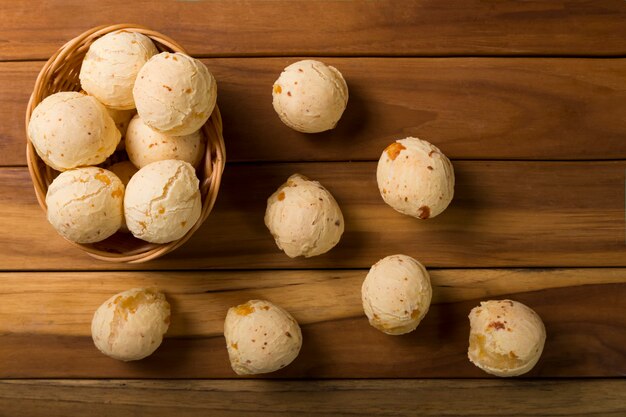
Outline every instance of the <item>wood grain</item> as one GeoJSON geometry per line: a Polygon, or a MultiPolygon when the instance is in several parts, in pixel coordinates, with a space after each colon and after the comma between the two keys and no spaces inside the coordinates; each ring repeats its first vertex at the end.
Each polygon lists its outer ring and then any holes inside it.
{"type": "Polygon", "coordinates": [[[529,55],[626,55],[626,5],[620,0],[585,1],[581,0],[537,0],[521,2],[486,2],[478,0],[448,0],[444,4],[436,0],[406,0],[400,6],[392,1],[327,1],[299,2],[297,6],[288,1],[197,1],[135,0],[131,6],[124,0],[107,1],[106,5],[97,0],[56,0],[33,3],[27,0],[0,2],[0,13],[3,23],[0,33],[0,60],[46,58],[62,44],[90,27],[117,22],[121,20],[147,25],[174,38],[195,55],[285,55],[529,55]]]}
{"type": "Polygon", "coordinates": [[[312,2],[226,0],[192,1],[49,0],[44,2],[0,1],[0,186],[0,272],[0,306],[0,378],[182,378],[176,381],[130,380],[0,380],[0,415],[48,416],[223,415],[520,415],[626,415],[626,384],[623,379],[555,380],[551,377],[625,377],[626,369],[626,248],[625,199],[626,153],[626,1],[538,0],[515,2],[408,0],[403,2],[323,0],[312,2]],[[92,26],[120,21],[120,16],[170,35],[206,63],[217,78],[230,162],[215,212],[192,240],[175,254],[146,265],[115,265],[93,261],[57,236],[37,206],[25,168],[23,112],[42,61],[66,41],[92,26]],[[549,333],[544,356],[528,377],[542,380],[409,380],[397,378],[487,378],[467,360],[468,311],[481,300],[507,297],[526,303],[542,315],[549,333]],[[439,218],[423,222],[400,216],[382,202],[375,185],[375,161],[389,141],[410,135],[429,139],[455,160],[458,192],[450,209],[439,218]],[[346,233],[340,245],[327,255],[307,260],[290,260],[276,248],[262,221],[266,197],[294,171],[322,181],[337,197],[347,221],[346,233]],[[226,308],[251,298],[267,298],[288,308],[302,324],[305,344],[298,360],[270,377],[284,380],[188,380],[192,378],[233,378],[221,332],[226,308]],[[94,309],[111,294],[134,286],[155,286],[165,291],[175,312],[167,339],[154,356],[137,363],[119,363],[99,354],[90,338],[89,325],[94,309]],[[388,337],[370,327],[361,311],[359,289],[369,265],[389,253],[407,253],[423,261],[430,268],[434,289],[433,306],[415,333],[400,337],[388,337]],[[272,110],[269,88],[284,66],[302,56],[318,57],[342,70],[350,86],[350,104],[337,130],[319,135],[301,135],[282,125],[272,110]],[[291,381],[285,378],[396,378],[392,380],[325,380],[291,381]]]}
{"type": "Polygon", "coordinates": [[[203,226],[186,245],[164,258],[142,265],[111,264],[93,260],[60,238],[47,222],[34,197],[25,168],[0,168],[0,238],[3,255],[0,259],[0,270],[162,269],[233,268],[237,269],[298,268],[368,268],[381,257],[394,253],[405,253],[420,259],[429,267],[626,266],[625,247],[624,200],[626,162],[455,162],[457,182],[455,199],[446,212],[437,218],[423,221],[401,215],[382,202],[375,181],[375,163],[298,163],[230,165],[227,169],[215,210],[203,226]],[[346,223],[346,231],[339,245],[327,254],[309,259],[290,259],[278,249],[262,221],[267,197],[295,171],[320,181],[333,193],[342,208],[346,223]]]}
{"type": "Polygon", "coordinates": [[[26,136],[24,120],[27,104],[38,73],[44,64],[40,62],[18,62],[14,63],[0,63],[0,81],[4,87],[0,91],[0,120],[4,121],[0,126],[0,165],[26,165],[26,136]]]}
{"type": "MultiPolygon", "coordinates": [[[[181,271],[123,272],[26,272],[0,273],[0,334],[44,334],[66,336],[89,336],[91,316],[98,306],[115,293],[134,287],[157,287],[166,293],[176,308],[180,320],[173,318],[168,334],[172,337],[198,337],[221,336],[223,329],[223,319],[228,308],[256,297],[272,300],[290,311],[301,325],[362,316],[360,288],[368,270],[291,270],[287,271],[271,271],[185,272],[181,271]]],[[[626,283],[626,269],[603,269],[435,269],[430,272],[434,293],[432,303],[437,304],[454,303],[518,293],[576,286],[626,283]]]]}
{"type": "Polygon", "coordinates": [[[152,381],[130,380],[115,381],[49,380],[0,382],[0,408],[8,415],[19,415],[37,417],[65,417],[69,415],[133,417],[144,414],[156,417],[176,415],[182,417],[202,415],[243,417],[248,416],[318,416],[322,415],[343,416],[414,416],[418,409],[421,416],[488,416],[505,415],[528,416],[623,416],[626,412],[626,380],[600,379],[596,380],[544,380],[540,381],[520,380],[353,380],[327,381],[152,381]]]}
{"type": "MultiPolygon", "coordinates": [[[[324,60],[342,70],[350,86],[350,103],[338,127],[330,132],[314,135],[300,134],[283,125],[271,106],[270,88],[282,69],[298,58],[277,58],[241,59],[223,58],[203,60],[218,79],[219,91],[218,103],[222,112],[229,161],[323,161],[378,160],[383,149],[393,140],[411,135],[428,139],[441,148],[449,157],[457,159],[626,159],[626,83],[626,59],[537,59],[447,58],[443,59],[387,58],[328,58],[324,60]]],[[[5,86],[0,93],[0,119],[6,122],[0,125],[0,165],[25,165],[25,137],[23,119],[27,101],[41,62],[0,63],[0,84],[5,86]]]]}
{"type": "Polygon", "coordinates": [[[616,376],[626,374],[625,326],[626,269],[588,269],[532,270],[432,270],[434,300],[429,312],[415,333],[400,337],[387,336],[370,327],[361,310],[360,289],[366,271],[322,271],[144,272],[6,273],[0,274],[0,377],[36,378],[92,378],[99,377],[146,378],[222,378],[235,376],[229,365],[222,335],[223,321],[228,308],[253,298],[268,299],[288,309],[303,326],[304,344],[301,354],[292,365],[270,377],[310,377],[333,378],[369,377],[482,377],[487,376],[467,361],[468,313],[480,300],[509,297],[525,303],[541,314],[548,331],[548,342],[540,363],[528,376],[616,376]],[[154,286],[165,292],[173,308],[172,323],[165,342],[155,355],[138,363],[121,363],[105,357],[95,349],[90,337],[91,316],[98,306],[116,292],[139,286],[154,286]]]}

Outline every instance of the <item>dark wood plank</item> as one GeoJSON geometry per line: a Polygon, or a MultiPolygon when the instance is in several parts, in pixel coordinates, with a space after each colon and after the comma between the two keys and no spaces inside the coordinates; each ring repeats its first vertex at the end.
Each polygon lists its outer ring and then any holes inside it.
{"type": "MultiPolygon", "coordinates": [[[[626,59],[516,59],[466,58],[436,59],[386,58],[330,58],[324,60],[342,70],[350,87],[350,100],[346,113],[337,128],[331,132],[314,135],[300,134],[283,125],[273,110],[270,89],[282,68],[297,58],[236,59],[224,58],[204,61],[215,74],[219,85],[219,103],[225,123],[224,129],[229,161],[314,161],[377,160],[385,147],[395,139],[412,135],[428,139],[439,146],[449,156],[456,159],[611,159],[626,158],[626,91],[626,59]]],[[[24,110],[41,62],[0,63],[0,83],[6,87],[0,92],[0,118],[5,121],[0,127],[0,165],[25,165],[24,110]]]]}
{"type": "Polygon", "coordinates": [[[313,135],[302,134],[285,127],[273,111],[269,89],[284,66],[295,58],[276,59],[220,59],[205,61],[215,73],[219,83],[219,103],[224,118],[228,157],[232,161],[277,161],[378,160],[384,148],[396,139],[413,136],[431,140],[453,159],[524,159],[541,160],[626,158],[626,84],[626,59],[490,59],[486,58],[408,59],[371,58],[365,59],[324,59],[343,72],[350,89],[350,99],[345,115],[334,131],[313,135]]]}
{"type": "Polygon", "coordinates": [[[290,1],[196,1],[136,0],[130,8],[127,2],[120,0],[109,1],[105,4],[96,0],[57,0],[35,3],[25,0],[0,3],[0,13],[3,23],[0,33],[0,60],[46,58],[62,44],[90,27],[124,21],[148,25],[174,38],[194,54],[211,55],[439,55],[607,55],[626,54],[626,6],[622,0],[537,0],[521,2],[488,2],[477,0],[449,0],[444,3],[436,0],[404,0],[401,6],[392,1],[330,1],[300,2],[296,7],[290,1]]]}
{"type": "Polygon", "coordinates": [[[481,300],[507,297],[521,301],[536,310],[545,321],[548,337],[541,361],[528,376],[539,377],[619,376],[626,374],[626,315],[626,269],[588,269],[532,270],[432,270],[434,299],[430,311],[415,332],[401,337],[386,336],[369,325],[361,309],[360,288],[367,270],[331,271],[176,272],[99,273],[95,272],[53,273],[0,273],[0,378],[230,378],[236,376],[230,368],[222,335],[224,318],[228,308],[252,298],[268,299],[288,309],[302,325],[304,344],[300,355],[292,365],[268,377],[290,378],[417,377],[488,377],[469,362],[466,355],[469,330],[467,314],[481,300]],[[163,345],[153,356],[140,362],[124,363],[105,357],[93,345],[90,334],[92,312],[107,298],[119,291],[138,286],[156,286],[165,292],[173,308],[171,328],[163,345]]]}
{"type": "Polygon", "coordinates": [[[455,162],[457,181],[455,199],[446,212],[434,219],[422,221],[399,214],[385,204],[380,197],[375,180],[375,163],[325,163],[230,165],[227,169],[215,210],[200,230],[180,249],[164,258],[143,265],[120,265],[93,260],[60,238],[47,222],[35,200],[26,168],[2,168],[0,172],[0,245],[3,249],[0,268],[6,270],[96,269],[295,268],[368,268],[381,257],[394,253],[405,253],[416,257],[432,267],[625,266],[624,185],[625,162],[455,162]],[[263,222],[267,197],[295,171],[320,181],[334,194],[342,208],[346,223],[346,231],[339,245],[327,254],[309,259],[291,259],[277,249],[263,222]]]}
{"type": "Polygon", "coordinates": [[[299,415],[303,417],[324,415],[341,416],[365,415],[370,416],[414,416],[418,410],[421,416],[438,416],[445,415],[468,416],[512,415],[521,416],[623,416],[626,412],[626,380],[602,379],[598,380],[544,380],[540,381],[466,380],[357,380],[327,381],[149,381],[133,380],[111,381],[68,380],[0,381],[0,408],[10,415],[25,415],[35,417],[65,417],[69,415],[133,417],[138,415],[187,417],[200,414],[226,417],[299,415]]]}

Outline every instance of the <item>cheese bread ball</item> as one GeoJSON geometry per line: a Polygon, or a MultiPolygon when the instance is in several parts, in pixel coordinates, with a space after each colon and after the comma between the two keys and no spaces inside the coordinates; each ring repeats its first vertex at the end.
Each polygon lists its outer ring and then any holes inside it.
{"type": "Polygon", "coordinates": [[[116,175],[122,182],[126,186],[134,174],[138,172],[138,169],[129,161],[123,161],[111,165],[108,169],[116,175]]]}
{"type": "Polygon", "coordinates": [[[125,141],[125,146],[129,158],[136,167],[141,168],[153,162],[162,160],[173,159],[186,161],[195,167],[198,166],[204,154],[205,144],[201,131],[197,131],[187,135],[181,136],[170,136],[157,132],[146,125],[137,114],[130,122],[125,141]]]}
{"type": "Polygon", "coordinates": [[[79,76],[82,88],[106,106],[114,109],[125,110],[135,108],[132,90],[139,71],[150,58],[158,53],[156,46],[147,36],[139,33],[123,30],[109,33],[99,38],[92,43],[83,60],[79,76]]]}
{"type": "Polygon", "coordinates": [[[190,230],[200,217],[202,204],[199,188],[199,181],[192,166],[187,162],[175,160],[166,160],[152,163],[139,170],[131,179],[128,184],[124,200],[124,211],[127,227],[135,237],[153,243],[167,243],[181,238],[190,230]]]}
{"type": "Polygon", "coordinates": [[[82,166],[96,165],[105,161],[115,150],[120,140],[120,133],[105,107],[93,97],[76,92],[60,92],[47,97],[35,108],[31,116],[28,127],[28,135],[35,148],[37,153],[47,165],[58,171],[62,171],[82,166]]]}
{"type": "Polygon", "coordinates": [[[117,110],[110,108],[106,108],[109,114],[113,120],[121,136],[120,142],[118,144],[116,150],[125,150],[125,138],[129,123],[133,117],[136,113],[136,109],[126,110],[117,110]]]}
{"type": "Polygon", "coordinates": [[[438,148],[426,141],[411,137],[395,141],[382,152],[377,168],[377,177],[378,187],[384,201],[398,212],[421,219],[433,218],[445,210],[453,198],[455,181],[454,172],[451,162],[438,148]]]}
{"type": "Polygon", "coordinates": [[[131,120],[136,113],[135,109],[127,110],[118,110],[110,108],[106,108],[109,114],[113,120],[120,133],[121,137],[124,138],[126,134],[129,124],[131,120]]]}
{"type": "MultiPolygon", "coordinates": [[[[130,161],[123,161],[115,164],[111,165],[108,169],[116,175],[122,182],[126,186],[132,177],[138,170],[130,161]]],[[[129,232],[126,224],[124,216],[122,219],[122,224],[119,230],[122,232],[129,232]]]]}
{"type": "Polygon", "coordinates": [[[305,133],[315,133],[333,129],[341,117],[347,105],[348,99],[348,87],[341,73],[335,68],[314,60],[301,60],[286,67],[275,82],[273,88],[273,106],[283,123],[297,131],[305,133]]]}
{"type": "Polygon", "coordinates": [[[411,257],[404,255],[392,255],[382,259],[372,266],[362,285],[362,302],[365,313],[373,327],[387,334],[394,335],[400,335],[414,331],[428,311],[431,302],[432,292],[429,274],[423,265],[411,257]]]}
{"type": "Polygon", "coordinates": [[[294,174],[273,194],[268,198],[265,216],[265,224],[275,239],[277,246],[292,258],[300,256],[310,257],[322,254],[330,250],[339,242],[344,230],[344,221],[342,213],[337,203],[333,197],[319,182],[310,180],[299,174],[294,174]]]}
{"type": "Polygon", "coordinates": [[[150,355],[159,347],[170,324],[170,306],[163,294],[153,289],[135,288],[112,296],[97,309],[92,319],[91,328],[92,337],[95,345],[103,354],[115,359],[125,361],[140,360],[150,355]]]}
{"type": "Polygon", "coordinates": [[[48,189],[46,197],[47,213],[48,220],[60,235],[71,241],[79,243],[92,243],[101,241],[114,234],[121,226],[123,219],[123,208],[124,186],[118,177],[110,171],[94,167],[86,167],[63,172],[54,180],[48,189]]]}
{"type": "Polygon", "coordinates": [[[273,372],[290,364],[298,355],[302,345],[302,336],[300,328],[295,319],[285,310],[267,301],[251,300],[246,303],[229,309],[224,324],[224,334],[232,368],[237,374],[242,375],[260,374],[273,372]]]}
{"type": "Polygon", "coordinates": [[[546,331],[542,320],[533,310],[521,303],[509,300],[493,300],[481,302],[479,306],[472,309],[469,315],[470,329],[468,356],[471,362],[489,374],[503,377],[516,376],[523,374],[531,370],[538,361],[542,353],[546,337],[546,331]]]}
{"type": "Polygon", "coordinates": [[[182,53],[173,53],[166,52],[153,56],[140,70],[133,92],[138,113],[144,122],[153,129],[165,134],[173,136],[181,136],[190,134],[200,129],[206,122],[212,113],[216,103],[217,93],[217,87],[215,79],[203,63],[182,53]]]}

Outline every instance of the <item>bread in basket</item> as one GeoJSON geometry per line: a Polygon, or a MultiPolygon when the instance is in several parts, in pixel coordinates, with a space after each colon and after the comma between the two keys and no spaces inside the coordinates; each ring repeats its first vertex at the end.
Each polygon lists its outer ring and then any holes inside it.
{"type": "MultiPolygon", "coordinates": [[[[207,142],[205,155],[197,173],[200,180],[200,189],[202,201],[202,209],[200,217],[191,229],[180,239],[164,244],[153,244],[138,239],[127,233],[117,233],[103,241],[89,244],[70,243],[80,248],[96,259],[115,262],[137,263],[152,260],[172,251],[185,243],[207,218],[213,207],[218,193],[225,162],[225,148],[222,133],[222,121],[217,105],[202,130],[207,142]]],[[[91,44],[100,37],[108,33],[123,30],[137,32],[149,37],[160,51],[178,52],[187,53],[180,45],[168,37],[144,27],[131,24],[119,24],[96,27],[85,32],[63,45],[44,65],[37,78],[26,112],[27,129],[32,111],[45,97],[60,91],[81,91],[79,76],[81,63],[91,44]]],[[[27,139],[27,163],[38,201],[43,210],[47,210],[45,199],[48,187],[59,172],[47,166],[38,156],[31,141],[27,139]]]]}

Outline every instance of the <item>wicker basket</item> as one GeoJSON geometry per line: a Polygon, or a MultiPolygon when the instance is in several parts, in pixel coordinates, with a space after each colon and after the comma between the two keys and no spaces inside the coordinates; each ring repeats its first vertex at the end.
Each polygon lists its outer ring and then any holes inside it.
{"type": "MultiPolygon", "coordinates": [[[[115,262],[137,263],[152,260],[176,249],[189,239],[209,215],[214,205],[219,189],[225,162],[225,148],[222,133],[222,121],[217,105],[211,116],[202,129],[207,142],[205,158],[198,173],[202,199],[202,207],[201,216],[187,234],[180,239],[166,244],[153,244],[134,238],[131,234],[119,232],[102,242],[87,244],[70,243],[80,248],[96,259],[115,262]]],[[[92,42],[105,34],[119,30],[138,32],[150,37],[160,51],[185,52],[183,48],[170,38],[141,26],[129,24],[119,24],[97,27],[83,33],[62,46],[45,64],[38,76],[26,112],[26,128],[33,110],[45,97],[60,91],[80,91],[79,72],[83,58],[92,42]]],[[[27,162],[38,201],[43,210],[47,210],[45,199],[48,187],[58,173],[46,165],[38,156],[31,142],[27,139],[27,162]]]]}

